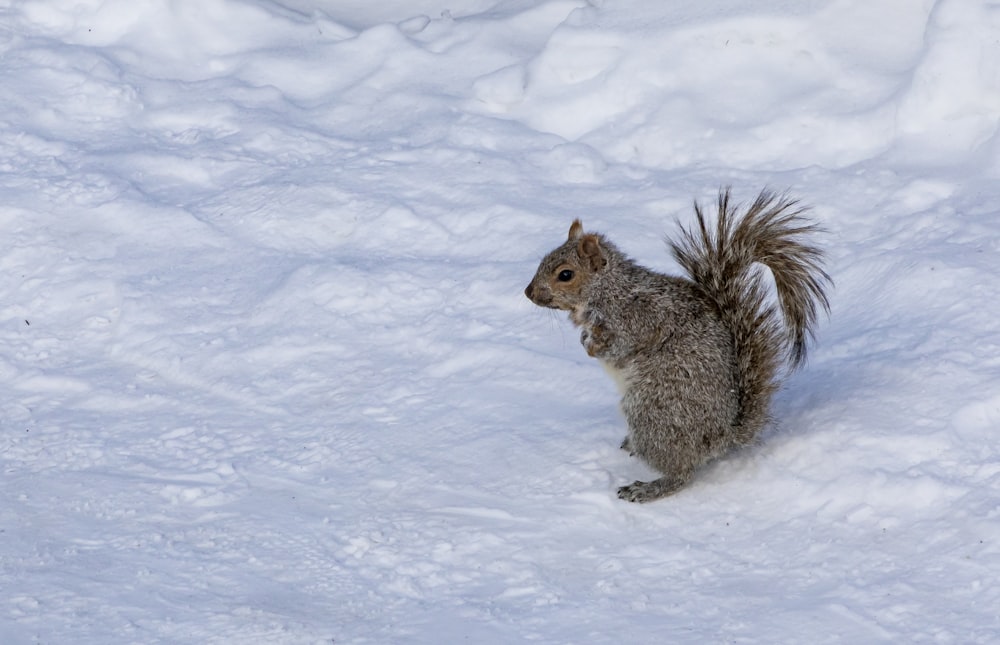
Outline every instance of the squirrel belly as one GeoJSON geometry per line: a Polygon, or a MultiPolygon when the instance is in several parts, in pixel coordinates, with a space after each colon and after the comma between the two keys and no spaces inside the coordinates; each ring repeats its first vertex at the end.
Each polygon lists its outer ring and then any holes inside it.
{"type": "Polygon", "coordinates": [[[611,361],[599,359],[599,363],[614,383],[620,395],[624,397],[627,390],[627,382],[625,370],[614,365],[611,361]]]}
{"type": "Polygon", "coordinates": [[[822,253],[803,239],[817,228],[802,216],[805,211],[793,200],[764,190],[740,216],[731,204],[729,190],[720,192],[715,227],[709,226],[699,205],[695,205],[696,227],[681,230],[680,241],[670,241],[671,252],[687,274],[683,277],[667,276],[638,265],[601,234],[585,233],[578,219],[571,225],[567,241],[544,257],[524,294],[536,305],[570,312],[570,321],[581,329],[581,343],[590,356],[597,358],[621,392],[621,408],[630,429],[622,446],[663,474],[661,478],[620,487],[618,497],[633,502],[648,502],[673,493],[685,486],[701,465],[753,440],[770,420],[769,403],[783,376],[805,362],[807,341],[812,337],[818,309],[830,310],[824,288],[831,280],[822,268],[822,253]],[[758,265],[768,267],[777,303],[771,303],[758,265]]]}

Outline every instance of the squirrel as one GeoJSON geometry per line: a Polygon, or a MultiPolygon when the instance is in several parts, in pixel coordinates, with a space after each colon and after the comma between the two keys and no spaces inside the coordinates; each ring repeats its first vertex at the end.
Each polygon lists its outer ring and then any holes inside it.
{"type": "Polygon", "coordinates": [[[818,308],[830,313],[825,289],[833,282],[824,270],[822,250],[802,239],[818,230],[798,201],[765,188],[740,217],[727,189],[719,192],[717,219],[713,230],[696,200],[695,205],[696,227],[681,228],[679,240],[666,240],[673,256],[686,273],[686,277],[669,276],[638,265],[601,234],[585,232],[579,219],[572,222],[567,241],[544,257],[524,293],[535,305],[568,311],[571,322],[581,329],[581,343],[589,355],[598,359],[619,385],[628,434],[620,446],[663,474],[660,478],[619,487],[617,497],[632,502],[651,502],[684,488],[701,465],[749,443],[770,422],[769,405],[783,378],[804,364],[808,341],[813,340],[818,308]],[[759,265],[770,269],[777,308],[766,280],[759,265]]]}

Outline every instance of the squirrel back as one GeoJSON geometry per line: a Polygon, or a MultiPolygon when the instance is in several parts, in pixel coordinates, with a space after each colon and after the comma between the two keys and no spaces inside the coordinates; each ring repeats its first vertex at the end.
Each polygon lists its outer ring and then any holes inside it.
{"type": "Polygon", "coordinates": [[[695,205],[696,227],[682,230],[680,239],[669,243],[674,256],[687,274],[687,278],[668,276],[638,265],[602,235],[584,232],[579,220],[573,222],[567,241],[544,257],[525,293],[536,305],[569,311],[571,321],[581,329],[581,342],[589,354],[602,362],[623,386],[622,409],[630,427],[622,446],[664,474],[660,479],[620,487],[619,496],[630,501],[650,501],[676,491],[688,482],[696,467],[734,447],[748,443],[769,422],[769,405],[783,372],[794,370],[805,361],[808,340],[812,337],[819,307],[829,308],[823,285],[830,279],[821,267],[822,253],[801,239],[815,230],[796,201],[764,189],[741,217],[731,203],[729,190],[720,191],[716,224],[710,228],[700,206],[695,205]],[[771,271],[778,307],[770,303],[760,264],[771,271]]]}

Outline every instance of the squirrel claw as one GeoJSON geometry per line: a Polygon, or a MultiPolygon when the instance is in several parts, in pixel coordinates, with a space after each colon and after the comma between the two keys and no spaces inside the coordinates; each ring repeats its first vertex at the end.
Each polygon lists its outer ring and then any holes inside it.
{"type": "Polygon", "coordinates": [[[619,487],[617,491],[617,496],[625,501],[642,503],[651,500],[646,498],[643,494],[643,488],[647,483],[636,480],[633,484],[625,486],[619,487]]]}

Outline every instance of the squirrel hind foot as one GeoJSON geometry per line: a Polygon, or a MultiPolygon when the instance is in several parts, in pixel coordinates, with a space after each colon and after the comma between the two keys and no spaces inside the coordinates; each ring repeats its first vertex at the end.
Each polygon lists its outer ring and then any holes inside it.
{"type": "Polygon", "coordinates": [[[666,476],[649,482],[636,481],[630,485],[620,487],[617,492],[619,498],[629,502],[646,503],[671,495],[685,486],[688,480],[675,477],[666,476]]]}

